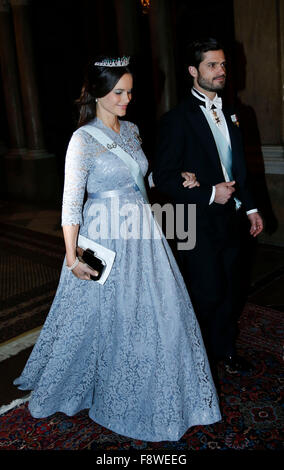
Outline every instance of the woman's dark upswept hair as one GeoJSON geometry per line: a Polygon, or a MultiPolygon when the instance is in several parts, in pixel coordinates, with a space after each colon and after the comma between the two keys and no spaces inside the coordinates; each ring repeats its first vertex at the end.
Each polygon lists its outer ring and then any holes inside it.
{"type": "Polygon", "coordinates": [[[83,86],[82,87],[80,97],[76,101],[79,111],[78,128],[86,124],[96,116],[96,98],[100,98],[109,93],[124,74],[131,73],[129,66],[112,67],[100,66],[95,66],[94,63],[103,61],[105,59],[112,59],[112,57],[106,56],[99,56],[89,62],[86,68],[83,86]]]}

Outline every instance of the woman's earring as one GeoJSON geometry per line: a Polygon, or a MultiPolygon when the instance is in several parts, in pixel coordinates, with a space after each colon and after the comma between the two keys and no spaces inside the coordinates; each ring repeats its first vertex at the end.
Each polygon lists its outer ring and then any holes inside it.
{"type": "Polygon", "coordinates": [[[95,100],[96,104],[98,101],[97,97],[95,100]]]}

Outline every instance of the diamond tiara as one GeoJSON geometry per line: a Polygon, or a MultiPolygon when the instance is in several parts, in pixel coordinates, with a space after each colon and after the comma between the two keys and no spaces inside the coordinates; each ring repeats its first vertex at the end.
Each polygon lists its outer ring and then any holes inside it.
{"type": "Polygon", "coordinates": [[[105,59],[100,62],[95,62],[94,64],[95,66],[112,67],[117,67],[126,66],[129,64],[130,58],[129,56],[124,56],[120,58],[115,58],[105,59]]]}

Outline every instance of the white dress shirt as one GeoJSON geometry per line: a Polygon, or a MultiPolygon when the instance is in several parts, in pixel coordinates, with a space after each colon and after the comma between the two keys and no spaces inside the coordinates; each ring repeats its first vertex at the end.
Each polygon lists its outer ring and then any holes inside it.
{"type": "MultiPolygon", "coordinates": [[[[205,102],[205,106],[201,105],[200,106],[203,112],[207,114],[218,127],[226,139],[231,148],[231,142],[228,127],[222,109],[222,98],[216,94],[213,100],[211,100],[204,94],[192,87],[191,93],[200,100],[205,102]],[[216,114],[218,118],[218,122],[216,122],[216,114]],[[213,104],[214,106],[212,110],[213,104]]],[[[225,181],[229,182],[230,180],[226,170],[220,159],[221,166],[223,171],[225,181]]],[[[209,205],[215,200],[216,189],[213,185],[209,205]]],[[[246,212],[248,214],[255,212],[258,212],[256,208],[246,212]]]]}

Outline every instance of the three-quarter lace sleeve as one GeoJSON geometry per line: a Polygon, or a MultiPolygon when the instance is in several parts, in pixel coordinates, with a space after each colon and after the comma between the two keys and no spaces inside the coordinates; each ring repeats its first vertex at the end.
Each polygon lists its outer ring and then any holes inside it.
{"type": "Polygon", "coordinates": [[[90,146],[85,133],[79,130],[74,133],[69,143],[66,156],[65,167],[65,174],[63,198],[62,209],[62,225],[74,225],[82,223],[82,209],[86,184],[91,162],[90,155],[90,146]]]}

